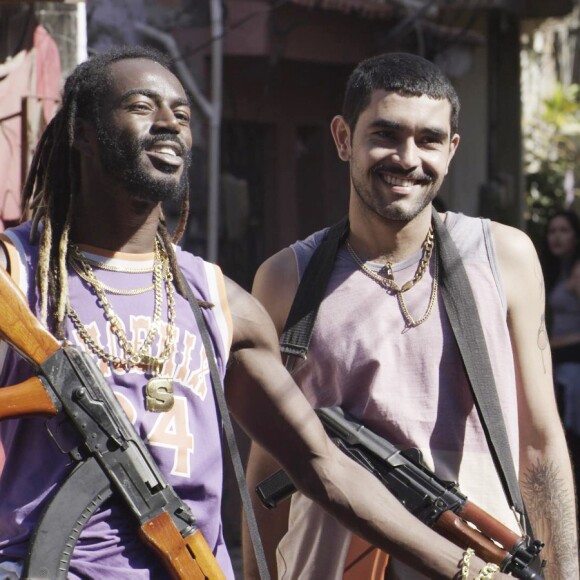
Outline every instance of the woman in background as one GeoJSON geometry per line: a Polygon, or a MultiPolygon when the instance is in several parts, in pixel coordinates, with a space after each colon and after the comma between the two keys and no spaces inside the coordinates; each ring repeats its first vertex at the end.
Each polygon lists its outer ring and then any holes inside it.
{"type": "Polygon", "coordinates": [[[548,223],[546,237],[547,250],[543,266],[547,292],[548,311],[550,318],[549,333],[554,373],[554,381],[560,405],[560,411],[564,424],[573,461],[577,485],[580,484],[580,220],[572,210],[560,210],[551,217],[548,223]]]}

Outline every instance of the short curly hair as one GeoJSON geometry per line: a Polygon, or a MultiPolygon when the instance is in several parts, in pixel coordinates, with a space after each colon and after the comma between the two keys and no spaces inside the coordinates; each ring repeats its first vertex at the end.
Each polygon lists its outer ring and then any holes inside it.
{"type": "Polygon", "coordinates": [[[404,96],[425,96],[438,100],[447,99],[451,106],[450,126],[453,134],[457,132],[460,106],[459,99],[455,90],[451,83],[436,65],[420,56],[408,53],[385,53],[362,61],[354,70],[348,79],[343,103],[342,116],[353,131],[361,113],[369,104],[373,91],[380,90],[397,93],[404,96]]]}

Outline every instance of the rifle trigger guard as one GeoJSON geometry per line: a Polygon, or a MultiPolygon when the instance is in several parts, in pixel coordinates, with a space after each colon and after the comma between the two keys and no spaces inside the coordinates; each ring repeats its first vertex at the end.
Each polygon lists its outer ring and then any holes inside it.
{"type": "Polygon", "coordinates": [[[50,500],[41,515],[31,538],[23,572],[22,578],[27,579],[47,578],[53,580],[66,580],[74,547],[84,526],[93,514],[113,493],[110,481],[94,457],[90,458],[76,466],[64,483],[50,500]]]}

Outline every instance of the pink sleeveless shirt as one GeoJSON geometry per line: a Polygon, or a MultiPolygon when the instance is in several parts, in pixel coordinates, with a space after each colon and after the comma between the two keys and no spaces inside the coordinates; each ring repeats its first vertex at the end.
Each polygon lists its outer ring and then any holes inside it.
{"type": "MultiPolygon", "coordinates": [[[[418,327],[407,329],[396,298],[363,272],[343,246],[339,252],[326,294],[320,308],[307,361],[297,366],[293,375],[314,407],[341,406],[374,431],[402,448],[417,447],[422,451],[425,462],[440,477],[458,482],[462,491],[472,501],[512,528],[517,529],[516,520],[509,507],[492,462],[446,313],[439,294],[430,317],[418,327]]],[[[506,302],[498,270],[488,221],[447,212],[446,223],[462,257],[476,298],[517,470],[518,462],[518,427],[515,376],[511,345],[506,320],[506,302]]],[[[278,547],[280,578],[290,579],[339,578],[350,540],[350,533],[303,496],[296,494],[292,501],[289,531],[278,547]]],[[[415,320],[423,317],[430,299],[435,264],[432,258],[429,270],[416,286],[404,294],[408,309],[415,320]]],[[[292,246],[300,276],[323,235],[321,231],[292,246]]],[[[421,252],[408,260],[393,267],[395,279],[400,285],[414,277],[421,252]]],[[[424,578],[398,561],[389,566],[389,578],[424,578]]],[[[379,271],[383,265],[367,263],[369,268],[379,271]]]]}

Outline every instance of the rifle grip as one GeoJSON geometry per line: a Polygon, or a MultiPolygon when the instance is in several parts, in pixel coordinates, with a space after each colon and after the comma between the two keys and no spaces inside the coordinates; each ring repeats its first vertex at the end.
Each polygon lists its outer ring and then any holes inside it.
{"type": "Polygon", "coordinates": [[[60,346],[54,337],[43,327],[30,310],[26,298],[10,277],[6,270],[0,267],[0,338],[6,341],[25,358],[38,366],[58,350],[60,346]]]}
{"type": "Polygon", "coordinates": [[[433,529],[458,546],[465,549],[470,547],[475,550],[477,556],[489,562],[501,565],[509,554],[500,547],[477,530],[471,527],[459,516],[449,510],[442,513],[433,526],[433,529]]]}
{"type": "Polygon", "coordinates": [[[200,530],[196,529],[193,533],[184,538],[180,534],[171,517],[167,512],[163,512],[140,527],[140,536],[159,556],[175,580],[225,580],[225,577],[200,530]]]}
{"type": "Polygon", "coordinates": [[[41,381],[37,376],[33,376],[25,381],[16,385],[0,388],[0,420],[11,417],[33,414],[55,415],[58,411],[57,406],[49,394],[41,381]]]}

